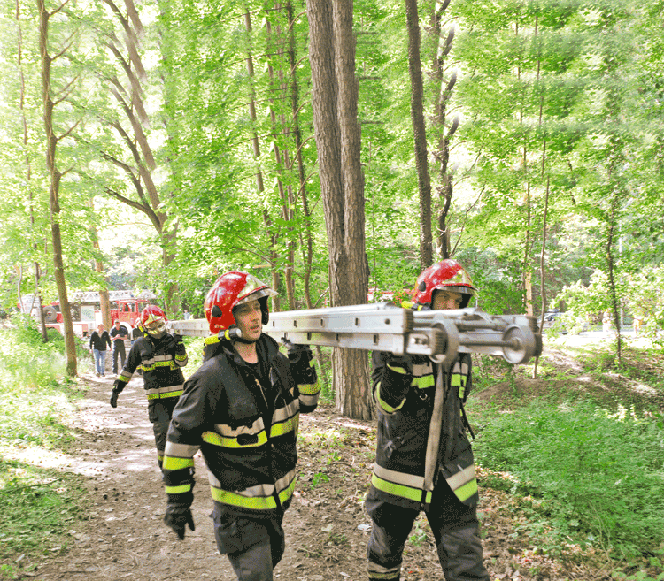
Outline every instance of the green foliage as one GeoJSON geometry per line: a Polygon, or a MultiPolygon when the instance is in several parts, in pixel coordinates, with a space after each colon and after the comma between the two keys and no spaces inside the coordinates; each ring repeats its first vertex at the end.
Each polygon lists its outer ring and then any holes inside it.
{"type": "Polygon", "coordinates": [[[492,471],[509,471],[513,480],[512,492],[519,490],[531,494],[533,512],[553,523],[559,537],[569,535],[611,551],[618,557],[646,553],[659,546],[664,528],[664,417],[638,413],[622,408],[613,414],[589,402],[577,401],[569,405],[554,406],[537,400],[526,407],[507,414],[494,414],[484,428],[475,448],[479,462],[492,471]]]}
{"type": "Polygon", "coordinates": [[[56,384],[59,377],[64,374],[66,362],[64,356],[64,338],[55,330],[49,329],[49,342],[44,343],[33,319],[26,316],[14,316],[11,322],[12,326],[0,328],[0,384],[7,386],[18,386],[22,388],[32,388],[56,384]]]}
{"type": "MultiPolygon", "coordinates": [[[[13,462],[0,462],[0,562],[17,555],[62,554],[71,540],[70,535],[76,534],[72,527],[83,518],[86,507],[81,501],[82,490],[80,477],[65,473],[42,470],[29,465],[13,462]]],[[[7,564],[3,571],[11,573],[11,566],[7,564]]]]}
{"type": "MultiPolygon", "coordinates": [[[[76,384],[62,380],[64,375],[63,340],[55,330],[48,343],[43,343],[33,321],[26,317],[15,316],[10,325],[0,329],[0,397],[3,402],[0,412],[0,449],[36,449],[59,450],[66,446],[72,437],[69,419],[75,412],[73,401],[81,396],[76,384]]],[[[80,519],[85,508],[81,500],[80,477],[42,469],[0,457],[0,560],[4,561],[18,555],[58,554],[66,549],[75,521],[80,519]]],[[[2,574],[13,578],[13,566],[11,561],[3,565],[2,574]]]]}

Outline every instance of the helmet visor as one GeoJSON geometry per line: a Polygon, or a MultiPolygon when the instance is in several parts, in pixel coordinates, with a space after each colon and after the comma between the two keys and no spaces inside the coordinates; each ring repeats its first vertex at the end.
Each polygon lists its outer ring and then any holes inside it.
{"type": "Polygon", "coordinates": [[[148,333],[152,335],[158,335],[162,334],[166,331],[167,327],[166,322],[163,318],[156,318],[146,324],[145,328],[148,333]]]}
{"type": "Polygon", "coordinates": [[[265,287],[252,291],[241,299],[236,302],[235,307],[241,304],[254,301],[264,297],[274,296],[278,294],[269,287],[265,286],[265,287]]]}

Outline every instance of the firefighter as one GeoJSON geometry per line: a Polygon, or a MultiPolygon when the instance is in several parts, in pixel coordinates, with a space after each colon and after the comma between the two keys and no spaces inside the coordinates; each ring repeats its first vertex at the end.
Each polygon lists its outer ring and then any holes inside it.
{"type": "Polygon", "coordinates": [[[136,371],[142,371],[144,389],[147,393],[149,418],[153,428],[157,450],[158,466],[162,468],[167,433],[173,410],[182,392],[184,381],[182,369],[188,362],[188,356],[180,335],[167,333],[167,317],[162,309],[151,304],[142,310],[141,325],[145,332],[143,337],[137,339],[131,348],[124,367],[114,383],[110,402],[112,407],[116,409],[119,396],[136,371]]]}
{"type": "MultiPolygon", "coordinates": [[[[374,398],[379,411],[376,457],[370,490],[365,505],[373,524],[368,546],[368,576],[370,580],[399,581],[405,542],[420,511],[425,512],[435,538],[437,552],[446,581],[490,580],[483,563],[483,553],[476,511],[478,496],[473,454],[466,432],[469,428],[463,407],[471,387],[471,357],[461,353],[448,369],[443,370],[446,389],[441,436],[434,449],[438,450],[432,490],[425,485],[425,461],[429,433],[436,419],[432,413],[439,365],[426,356],[395,355],[374,351],[373,356],[373,374],[374,398]]],[[[447,259],[430,267],[422,272],[412,293],[414,309],[446,310],[465,308],[476,291],[469,276],[456,260],[447,259]]]]}
{"type": "Polygon", "coordinates": [[[219,277],[206,296],[204,307],[211,335],[205,342],[204,363],[186,382],[168,431],[164,469],[167,498],[165,522],[183,540],[186,526],[194,530],[192,514],[194,454],[200,449],[206,461],[213,500],[213,525],[219,553],[227,555],[239,581],[272,581],[274,566],[282,559],[285,543],[282,521],[284,513],[290,504],[296,481],[298,414],[311,412],[317,407],[319,395],[317,375],[311,364],[312,352],[308,346],[289,345],[288,358],[280,352],[277,342],[262,332],[262,327],[269,321],[268,298],[276,293],[249,273],[233,271],[219,277]]]}

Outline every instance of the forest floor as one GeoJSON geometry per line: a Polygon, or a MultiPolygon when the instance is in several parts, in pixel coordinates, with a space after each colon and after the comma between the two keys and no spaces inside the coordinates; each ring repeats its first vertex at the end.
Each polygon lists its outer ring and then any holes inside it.
{"type": "MultiPolygon", "coordinates": [[[[163,523],[165,496],[157,464],[152,431],[140,377],[133,378],[121,396],[117,410],[108,405],[113,377],[97,378],[92,373],[82,373],[80,382],[89,386],[71,430],[76,439],[68,454],[49,459],[30,460],[80,474],[86,491],[81,507],[86,519],[71,526],[64,543],[24,567],[18,579],[103,581],[192,580],[229,581],[235,578],[226,557],[218,555],[210,519],[211,499],[202,457],[196,457],[198,483],[192,508],[197,529],[181,541],[163,523]]],[[[312,414],[301,416],[299,454],[300,478],[293,502],[285,517],[286,553],[275,571],[275,578],[284,581],[358,581],[366,579],[366,546],[371,523],[362,505],[369,484],[374,451],[375,422],[363,422],[341,417],[328,405],[322,405],[312,414]]],[[[612,564],[602,554],[584,550],[572,544],[559,550],[554,557],[543,551],[540,541],[523,533],[524,516],[515,497],[483,486],[484,472],[478,471],[485,562],[493,580],[500,579],[549,581],[611,580],[612,564]]],[[[426,520],[421,515],[406,546],[402,575],[404,581],[430,581],[443,579],[426,520]]],[[[499,401],[518,390],[522,397],[536,396],[541,389],[552,390],[552,380],[517,378],[517,385],[502,381],[475,395],[482,400],[499,401]]],[[[577,384],[587,390],[589,383],[563,352],[551,352],[548,360],[563,372],[566,389],[577,384]]]]}

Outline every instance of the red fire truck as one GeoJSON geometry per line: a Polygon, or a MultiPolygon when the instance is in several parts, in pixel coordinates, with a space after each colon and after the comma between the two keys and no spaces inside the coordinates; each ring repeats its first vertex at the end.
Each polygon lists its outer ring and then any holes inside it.
{"type": "MultiPolygon", "coordinates": [[[[78,292],[73,294],[70,302],[75,334],[86,337],[95,329],[97,325],[103,322],[99,294],[98,292],[78,292]]],[[[135,320],[141,313],[144,307],[156,301],[156,295],[146,292],[136,295],[130,291],[109,291],[109,298],[111,305],[111,322],[119,319],[131,331],[134,325],[135,320]]],[[[62,314],[57,300],[41,307],[46,326],[58,329],[62,334],[64,331],[62,314]]],[[[34,295],[23,295],[20,307],[21,312],[29,313],[36,317],[34,295]]]]}

